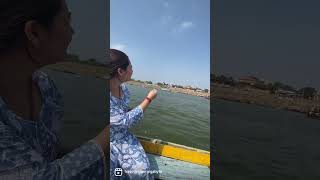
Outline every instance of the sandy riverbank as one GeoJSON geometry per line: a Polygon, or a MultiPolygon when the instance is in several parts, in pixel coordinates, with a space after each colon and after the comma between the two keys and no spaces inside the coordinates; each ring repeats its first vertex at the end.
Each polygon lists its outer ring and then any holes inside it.
{"type": "Polygon", "coordinates": [[[280,97],[263,90],[253,89],[236,88],[224,87],[220,85],[214,85],[210,88],[213,89],[212,99],[222,99],[236,102],[245,103],[264,106],[269,107],[288,110],[297,112],[306,113],[310,112],[311,108],[316,106],[320,106],[320,101],[309,100],[302,98],[296,98],[280,97]]]}
{"type": "Polygon", "coordinates": [[[178,93],[186,94],[194,96],[203,97],[207,99],[210,99],[210,94],[208,93],[201,92],[197,92],[193,90],[180,88],[162,88],[159,86],[155,84],[150,84],[134,81],[129,81],[128,84],[135,85],[142,87],[153,89],[153,88],[159,90],[163,90],[171,92],[178,93]]]}

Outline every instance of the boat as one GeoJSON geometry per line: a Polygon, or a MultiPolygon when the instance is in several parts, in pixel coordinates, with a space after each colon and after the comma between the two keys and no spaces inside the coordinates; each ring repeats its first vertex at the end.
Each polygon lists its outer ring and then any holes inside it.
{"type": "Polygon", "coordinates": [[[144,149],[147,154],[149,161],[151,165],[151,169],[156,179],[202,179],[200,180],[210,179],[210,152],[186,146],[178,144],[168,142],[157,139],[150,138],[141,136],[137,136],[144,149]]]}
{"type": "Polygon", "coordinates": [[[308,112],[307,115],[308,117],[316,119],[320,119],[320,112],[308,112]]]}
{"type": "Polygon", "coordinates": [[[308,113],[307,111],[307,116],[311,118],[318,119],[320,119],[320,107],[312,107],[310,111],[308,113]]]}

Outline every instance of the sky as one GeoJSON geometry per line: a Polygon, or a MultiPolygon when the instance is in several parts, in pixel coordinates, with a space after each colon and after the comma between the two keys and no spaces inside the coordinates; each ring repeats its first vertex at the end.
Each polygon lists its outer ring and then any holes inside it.
{"type": "Polygon", "coordinates": [[[133,67],[133,74],[132,78],[139,80],[149,80],[153,82],[164,82],[172,84],[187,85],[204,89],[210,87],[210,0],[114,0],[110,0],[110,47],[121,50],[129,56],[133,67]]]}
{"type": "Polygon", "coordinates": [[[79,56],[81,60],[87,60],[93,58],[100,62],[106,62],[106,51],[108,48],[109,35],[108,24],[108,8],[105,1],[99,1],[77,0],[78,1],[70,0],[66,0],[67,4],[70,12],[71,12],[72,23],[71,23],[75,33],[68,49],[68,53],[75,54],[79,56]]]}
{"type": "Polygon", "coordinates": [[[247,75],[252,75],[266,80],[283,82],[297,88],[311,86],[320,89],[320,19],[320,1],[314,0],[299,1],[294,0],[215,0],[214,9],[214,24],[215,32],[214,57],[211,64],[211,70],[215,73],[239,77],[247,75]]]}

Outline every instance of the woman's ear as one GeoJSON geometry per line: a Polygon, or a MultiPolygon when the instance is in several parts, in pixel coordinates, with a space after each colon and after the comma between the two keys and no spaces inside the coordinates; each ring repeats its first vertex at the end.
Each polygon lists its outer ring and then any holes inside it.
{"type": "Polygon", "coordinates": [[[41,41],[44,31],[43,33],[43,29],[40,24],[33,20],[30,20],[25,23],[24,31],[27,41],[33,45],[33,46],[37,48],[41,46],[41,41]]]}
{"type": "Polygon", "coordinates": [[[120,76],[124,75],[123,74],[123,70],[120,68],[118,68],[118,71],[117,71],[120,76]]]}

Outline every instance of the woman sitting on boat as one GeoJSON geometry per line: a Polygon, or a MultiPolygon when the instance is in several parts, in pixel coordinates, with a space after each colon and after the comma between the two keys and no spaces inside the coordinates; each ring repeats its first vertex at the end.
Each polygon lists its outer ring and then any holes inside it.
{"type": "Polygon", "coordinates": [[[57,135],[63,116],[63,99],[54,83],[48,75],[38,70],[43,66],[64,61],[67,48],[72,38],[73,30],[70,24],[70,13],[64,0],[1,0],[0,5],[0,78],[0,179],[34,179],[38,180],[85,179],[104,179],[106,175],[105,153],[109,153],[108,142],[107,143],[109,128],[107,127],[97,136],[71,152],[66,154],[60,158],[57,157],[59,141],[57,135]]]}
{"type": "Polygon", "coordinates": [[[111,179],[115,179],[115,168],[121,168],[125,171],[133,171],[137,173],[124,173],[123,179],[153,179],[153,175],[148,173],[150,169],[150,164],[145,152],[138,139],[134,135],[130,133],[128,129],[142,119],[144,112],[153,99],[157,96],[157,90],[151,90],[141,103],[141,104],[129,111],[129,104],[130,94],[128,89],[123,83],[130,80],[133,72],[131,63],[127,55],[119,50],[111,49],[110,52],[110,61],[108,65],[111,69],[110,78],[110,162],[111,160],[110,175],[111,179]]]}

